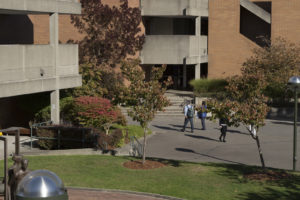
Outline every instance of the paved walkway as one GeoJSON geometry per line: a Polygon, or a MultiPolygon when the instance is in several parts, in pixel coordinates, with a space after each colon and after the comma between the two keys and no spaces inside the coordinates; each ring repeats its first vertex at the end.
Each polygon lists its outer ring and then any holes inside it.
{"type": "MultiPolygon", "coordinates": [[[[165,117],[163,118],[156,118],[151,124],[152,129],[156,131],[155,135],[149,138],[146,155],[150,157],[155,157],[169,159],[182,160],[196,162],[216,162],[237,163],[251,165],[260,165],[260,161],[257,148],[256,143],[248,133],[245,127],[233,128],[229,128],[226,139],[227,143],[219,142],[218,140],[220,133],[218,124],[213,122],[207,121],[207,131],[200,130],[201,126],[201,123],[199,119],[195,119],[195,129],[194,133],[190,133],[190,128],[187,128],[185,133],[180,131],[183,123],[183,117],[165,117]]],[[[285,121],[271,121],[267,120],[265,126],[259,130],[259,135],[266,166],[270,167],[288,169],[292,169],[293,135],[293,122],[285,121]]],[[[298,148],[297,155],[300,155],[300,135],[297,142],[298,148]]],[[[297,169],[300,170],[300,163],[299,161],[297,169]]]]}

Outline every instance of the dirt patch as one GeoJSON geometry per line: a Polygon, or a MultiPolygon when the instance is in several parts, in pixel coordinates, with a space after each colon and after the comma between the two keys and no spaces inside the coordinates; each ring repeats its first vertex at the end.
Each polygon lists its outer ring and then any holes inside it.
{"type": "Polygon", "coordinates": [[[294,176],[284,171],[265,171],[263,172],[254,172],[249,174],[245,174],[244,177],[251,180],[266,181],[273,181],[285,179],[292,179],[293,177],[294,176]]]}
{"type": "Polygon", "coordinates": [[[124,163],[123,166],[130,169],[140,169],[144,170],[151,169],[160,168],[165,166],[167,165],[157,161],[146,160],[144,164],[143,165],[142,161],[129,161],[124,163]]]}

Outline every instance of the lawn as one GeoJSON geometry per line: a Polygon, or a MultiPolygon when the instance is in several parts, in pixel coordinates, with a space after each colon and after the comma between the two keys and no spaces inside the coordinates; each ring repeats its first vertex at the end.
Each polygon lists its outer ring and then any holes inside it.
{"type": "MultiPolygon", "coordinates": [[[[123,163],[132,159],[128,157],[122,157],[102,156],[50,156],[26,157],[29,161],[29,167],[31,170],[40,169],[47,169],[54,172],[62,179],[66,186],[98,188],[127,190],[151,193],[155,193],[192,200],[271,200],[275,199],[286,200],[296,200],[300,199],[300,173],[295,173],[293,177],[288,180],[268,181],[251,181],[244,178],[242,173],[247,171],[256,170],[256,167],[243,166],[239,165],[204,163],[191,163],[179,161],[163,161],[169,165],[162,168],[147,170],[136,170],[128,169],[122,166],[123,163]]],[[[1,168],[3,165],[3,161],[1,161],[1,168]]]]}

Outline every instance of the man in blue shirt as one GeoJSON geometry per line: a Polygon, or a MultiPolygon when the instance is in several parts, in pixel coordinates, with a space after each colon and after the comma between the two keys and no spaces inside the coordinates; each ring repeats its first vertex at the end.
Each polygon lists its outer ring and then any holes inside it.
{"type": "Polygon", "coordinates": [[[182,131],[183,133],[185,130],[186,126],[188,123],[189,121],[191,125],[191,131],[193,134],[194,126],[193,122],[194,112],[194,108],[192,104],[191,105],[191,101],[188,101],[188,103],[184,108],[184,113],[185,117],[184,124],[182,131]]]}

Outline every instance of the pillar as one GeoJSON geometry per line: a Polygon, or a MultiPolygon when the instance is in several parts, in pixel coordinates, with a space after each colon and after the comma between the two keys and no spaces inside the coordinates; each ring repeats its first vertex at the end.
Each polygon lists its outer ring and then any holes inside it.
{"type": "Polygon", "coordinates": [[[50,15],[50,28],[49,26],[50,34],[50,44],[53,48],[54,62],[54,70],[56,81],[56,90],[52,91],[50,95],[51,111],[51,122],[52,120],[54,124],[59,124],[60,122],[60,110],[59,101],[60,97],[59,92],[59,78],[57,73],[57,69],[58,55],[59,54],[58,49],[59,38],[59,34],[58,27],[59,29],[58,18],[58,13],[53,13],[51,14],[50,15]]]}
{"type": "MultiPolygon", "coordinates": [[[[198,43],[199,55],[198,55],[201,59],[201,16],[198,16],[195,21],[196,21],[195,28],[195,34],[198,38],[199,36],[199,45],[198,43]]],[[[195,79],[200,79],[201,77],[201,63],[199,63],[195,65],[195,79]]]]}
{"type": "Polygon", "coordinates": [[[196,64],[195,67],[195,79],[200,79],[201,77],[201,64],[199,63],[200,64],[196,64]]]}
{"type": "Polygon", "coordinates": [[[51,121],[55,124],[59,124],[60,122],[60,109],[59,102],[60,94],[59,89],[56,90],[51,92],[50,96],[51,104],[51,121]]]}
{"type": "Polygon", "coordinates": [[[186,65],[183,65],[183,88],[186,88],[187,86],[187,74],[186,65]]]}

